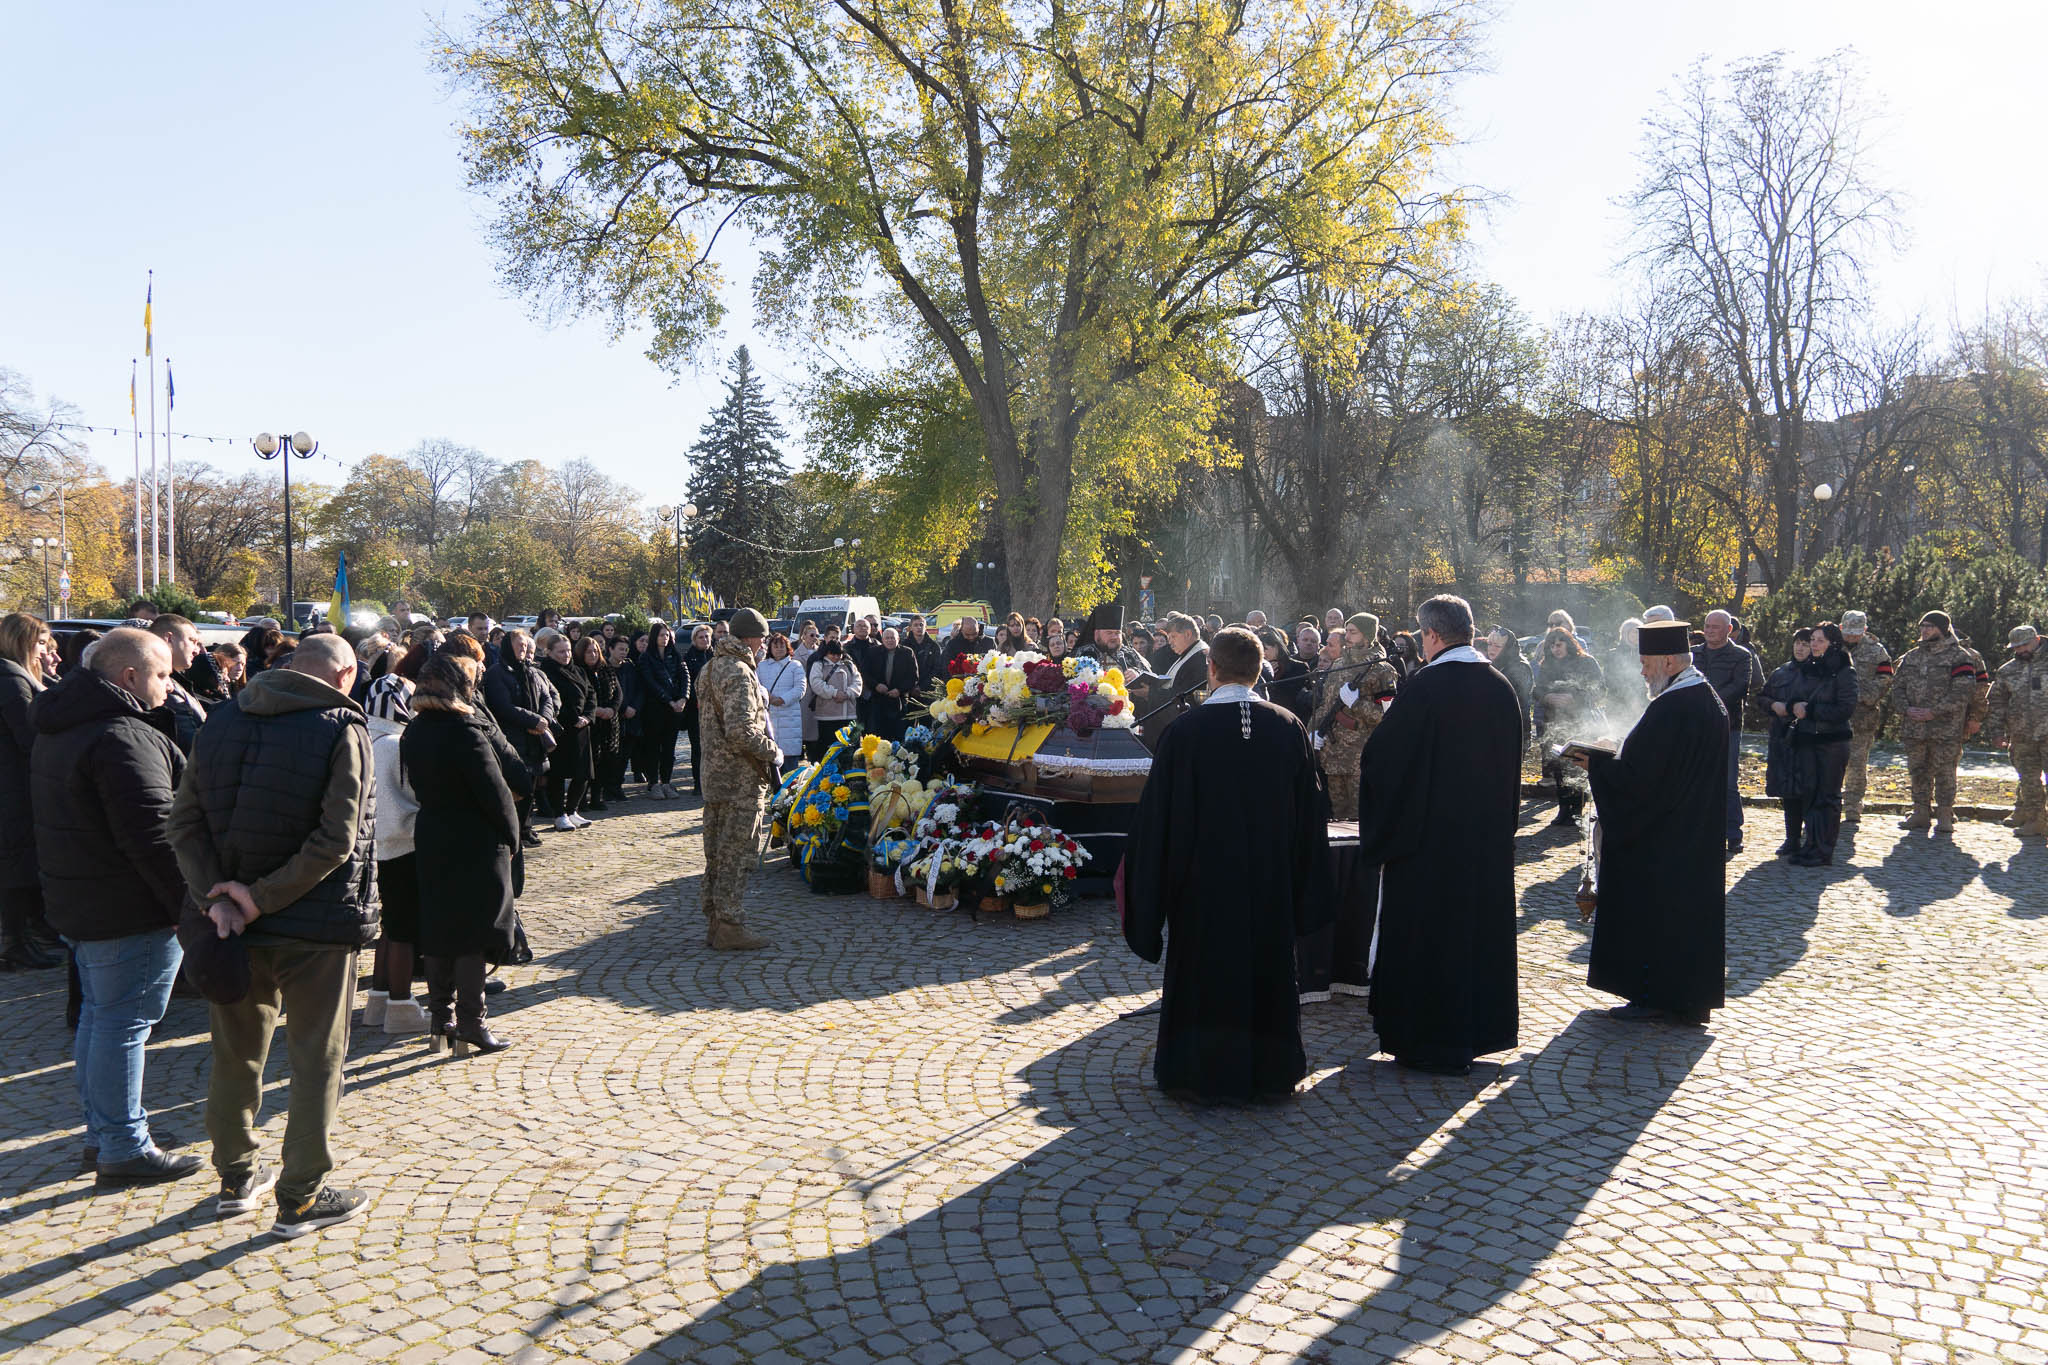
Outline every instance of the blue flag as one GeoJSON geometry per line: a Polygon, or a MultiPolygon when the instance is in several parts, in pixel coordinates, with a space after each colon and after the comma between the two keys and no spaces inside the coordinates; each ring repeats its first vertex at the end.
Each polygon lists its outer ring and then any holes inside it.
{"type": "Polygon", "coordinates": [[[338,631],[348,623],[350,604],[345,551],[339,553],[333,593],[329,606],[328,622],[338,631]]]}

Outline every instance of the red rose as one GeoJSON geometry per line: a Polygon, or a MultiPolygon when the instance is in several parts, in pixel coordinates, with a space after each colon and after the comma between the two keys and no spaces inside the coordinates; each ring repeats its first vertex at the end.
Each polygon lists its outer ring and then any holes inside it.
{"type": "Polygon", "coordinates": [[[1068,879],[1073,879],[1077,877],[1077,869],[1070,867],[1063,870],[1064,877],[1068,879]]]}
{"type": "Polygon", "coordinates": [[[1044,846],[1043,841],[1034,839],[1029,846],[1030,850],[1034,852],[1043,850],[1044,846]]]}

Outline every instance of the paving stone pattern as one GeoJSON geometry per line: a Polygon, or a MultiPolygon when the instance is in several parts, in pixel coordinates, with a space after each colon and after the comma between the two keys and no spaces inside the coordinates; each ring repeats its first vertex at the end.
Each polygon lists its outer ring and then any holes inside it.
{"type": "MultiPolygon", "coordinates": [[[[778,861],[754,879],[751,916],[775,950],[724,956],[703,948],[696,807],[635,800],[582,835],[553,835],[533,859],[524,913],[539,957],[493,1005],[511,1052],[463,1061],[430,1061],[422,1042],[358,1034],[351,1049],[338,1176],[375,1194],[362,1221],[289,1243],[267,1237],[268,1214],[217,1220],[209,1181],[104,1195],[73,1173],[79,1143],[58,973],[0,976],[0,1358],[16,1361],[482,1360],[1067,1361],[2047,1361],[2048,846],[1981,824],[1943,841],[1872,827],[1850,867],[1796,872],[1749,853],[1731,869],[1730,1003],[1708,1031],[1622,1025],[1592,1012],[1612,1002],[1585,989],[1572,848],[1533,825],[1521,837],[1522,1049],[1462,1081],[1413,1077],[1378,1057],[1363,1002],[1343,999],[1304,1010],[1313,1084],[1289,1106],[1251,1111],[1189,1109],[1160,1096],[1148,1080],[1155,1020],[1119,1016],[1151,1000],[1159,974],[1128,954],[1102,901],[1032,924],[807,893],[778,861]]],[[[150,1048],[148,1089],[161,1127],[199,1140],[207,1045],[202,1006],[179,1000],[150,1048]]]]}

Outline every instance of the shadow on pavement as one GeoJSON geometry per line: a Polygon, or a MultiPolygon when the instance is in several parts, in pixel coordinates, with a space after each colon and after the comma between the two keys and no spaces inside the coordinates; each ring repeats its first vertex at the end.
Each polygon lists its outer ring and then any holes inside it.
{"type": "MultiPolygon", "coordinates": [[[[1409,1341],[1431,1338],[1501,1302],[1553,1251],[1712,1041],[1703,1030],[1635,1030],[1591,1014],[1580,1016],[1537,1055],[1453,1081],[1418,1077],[1387,1064],[1352,1060],[1293,1102],[1265,1109],[1196,1109],[1165,1099],[1145,1079],[1155,1019],[1119,1020],[1025,1067],[1026,1099],[1065,1131],[1003,1172],[899,1227],[871,1204],[871,1241],[852,1252],[769,1265],[700,1319],[636,1357],[645,1362],[778,1352],[818,1359],[852,1347],[883,1358],[947,1359],[1029,1346],[1065,1360],[1139,1359],[1246,1299],[1279,1263],[1356,1262],[1355,1238],[1383,1248],[1370,1292],[1305,1356],[1380,1358],[1409,1341]],[[1311,1240],[1328,1228],[1346,1229],[1346,1241],[1319,1248],[1311,1240]]],[[[1361,1011],[1311,1012],[1310,1056],[1370,1046],[1361,1011]]],[[[866,1199],[860,1176],[846,1181],[866,1199]]]]}

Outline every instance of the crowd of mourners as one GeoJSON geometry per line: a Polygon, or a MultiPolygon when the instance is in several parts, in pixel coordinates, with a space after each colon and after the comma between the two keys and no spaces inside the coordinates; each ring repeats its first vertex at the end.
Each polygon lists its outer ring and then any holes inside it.
{"type": "MultiPolygon", "coordinates": [[[[56,634],[25,612],[0,618],[0,970],[69,969],[78,1095],[88,1134],[79,1164],[110,1187],[191,1176],[202,1162],[150,1124],[142,1103],[142,1048],[176,988],[209,1000],[213,1063],[205,1114],[223,1214],[252,1210],[275,1192],[278,1234],[292,1237],[354,1216],[366,1197],[326,1181],[359,949],[375,949],[363,1024],[461,1054],[505,1048],[487,1020],[494,968],[530,957],[515,904],[542,830],[573,836],[614,801],[678,798],[678,741],[687,736],[691,795],[705,797],[702,718],[723,705],[704,679],[728,624],[633,629],[542,614],[531,632],[472,615],[461,629],[388,617],[369,630],[254,622],[238,643],[205,646],[193,621],[137,603],[120,627],[56,634]],[[288,1012],[291,1098],[280,1171],[260,1159],[255,1128],[272,1031],[288,1012]]],[[[2018,627],[1998,688],[1939,611],[1921,621],[1921,646],[1894,662],[1857,611],[1798,632],[1794,658],[1767,676],[1734,617],[1714,611],[1695,634],[1689,663],[1713,689],[1729,719],[1727,849],[1740,850],[1743,818],[1735,781],[1744,711],[1753,703],[1769,727],[1769,791],[1785,802],[1785,857],[1814,866],[1831,862],[1842,823],[1859,818],[1865,760],[1895,671],[1916,804],[1908,829],[1950,826],[1956,753],[1991,705],[2008,721],[2023,787],[2017,824],[2048,834],[2041,771],[2048,719],[2032,627],[2018,627]]],[[[1218,614],[1129,621],[1108,606],[1079,619],[961,620],[941,637],[918,615],[899,629],[874,617],[774,634],[749,610],[746,655],[783,764],[818,757],[846,722],[899,739],[918,706],[967,662],[993,652],[1088,655],[1121,668],[1142,708],[1188,699],[1208,681],[1208,643],[1227,627],[1218,614]]],[[[1333,608],[1283,629],[1255,610],[1242,622],[1262,655],[1253,691],[1305,725],[1335,820],[1356,819],[1365,741],[1427,663],[1422,632],[1389,631],[1375,614],[1333,608]]],[[[1533,642],[1497,625],[1472,644],[1511,684],[1561,823],[1577,831],[1587,800],[1586,777],[1558,746],[1624,731],[1645,703],[1636,637],[1674,614],[1661,606],[1629,620],[1601,650],[1560,610],[1533,642]]]]}

